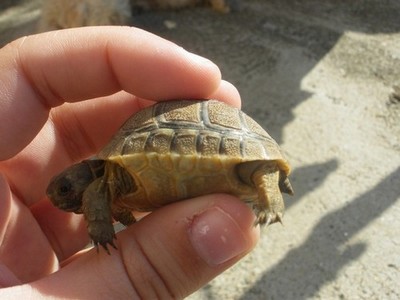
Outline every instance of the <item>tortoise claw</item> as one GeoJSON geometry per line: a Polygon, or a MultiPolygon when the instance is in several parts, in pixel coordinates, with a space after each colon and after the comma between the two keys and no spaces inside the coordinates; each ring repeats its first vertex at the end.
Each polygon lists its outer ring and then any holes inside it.
{"type": "Polygon", "coordinates": [[[260,210],[257,208],[255,208],[256,218],[256,219],[254,223],[255,226],[258,225],[258,224],[267,226],[274,223],[278,222],[282,224],[282,217],[283,217],[282,213],[276,212],[277,213],[271,212],[270,212],[267,210],[260,210]]]}
{"type": "Polygon", "coordinates": [[[109,245],[113,247],[115,249],[117,249],[116,244],[115,246],[114,241],[116,238],[115,232],[112,224],[107,222],[97,221],[93,221],[88,223],[88,229],[89,235],[97,249],[98,252],[99,246],[99,245],[103,247],[108,254],[110,254],[110,252],[107,246],[109,245]]]}
{"type": "MultiPolygon", "coordinates": [[[[97,253],[99,253],[99,245],[106,251],[108,255],[112,255],[111,254],[108,248],[108,245],[112,246],[114,249],[118,250],[117,246],[114,243],[114,241],[108,242],[97,242],[93,241],[94,244],[96,248],[97,253]]],[[[116,239],[116,236],[113,237],[116,239]]]]}

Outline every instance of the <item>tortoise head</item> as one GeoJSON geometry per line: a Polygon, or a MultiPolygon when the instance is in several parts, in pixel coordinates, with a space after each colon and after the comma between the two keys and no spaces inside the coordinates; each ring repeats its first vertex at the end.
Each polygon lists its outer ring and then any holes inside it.
{"type": "Polygon", "coordinates": [[[87,187],[96,179],[104,174],[104,160],[85,160],[80,163],[73,165],[66,169],[58,175],[52,178],[47,188],[46,193],[53,205],[65,211],[78,213],[82,213],[81,207],[82,205],[82,196],[87,187]]]}

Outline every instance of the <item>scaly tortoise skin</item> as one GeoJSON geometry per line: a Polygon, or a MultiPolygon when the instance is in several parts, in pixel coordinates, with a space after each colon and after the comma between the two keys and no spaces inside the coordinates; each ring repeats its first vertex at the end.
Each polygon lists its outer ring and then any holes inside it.
{"type": "Polygon", "coordinates": [[[150,211],[173,202],[206,194],[217,193],[227,193],[235,195],[252,204],[257,218],[255,224],[270,224],[281,220],[284,210],[284,204],[281,192],[294,194],[288,178],[290,168],[278,145],[262,127],[240,110],[214,100],[178,100],[161,102],[140,111],[127,120],[117,133],[98,155],[97,159],[83,161],[70,167],[52,179],[47,189],[47,194],[55,206],[66,211],[84,214],[87,221],[89,234],[95,245],[101,245],[107,250],[108,244],[114,247],[115,232],[112,224],[113,219],[129,226],[136,221],[130,211],[150,211]]]}

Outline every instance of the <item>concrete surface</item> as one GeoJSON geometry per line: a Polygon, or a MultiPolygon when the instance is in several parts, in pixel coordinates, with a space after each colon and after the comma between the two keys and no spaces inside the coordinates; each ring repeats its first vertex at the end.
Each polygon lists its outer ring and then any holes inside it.
{"type": "MultiPolygon", "coordinates": [[[[149,12],[135,15],[131,23],[172,40],[188,49],[211,58],[221,67],[224,78],[234,83],[242,94],[243,110],[260,122],[282,146],[293,167],[292,181],[296,194],[293,198],[286,197],[287,210],[284,220],[284,226],[276,225],[263,229],[261,241],[255,250],[238,264],[189,298],[200,299],[400,299],[400,87],[395,94],[393,88],[400,85],[400,4],[398,0],[369,1],[263,0],[243,0],[240,11],[226,15],[220,15],[204,7],[176,12],[149,12]]],[[[3,9],[0,13],[0,43],[30,32],[39,12],[37,1],[3,1],[3,9]],[[18,7],[8,4],[22,2],[18,7]]]]}

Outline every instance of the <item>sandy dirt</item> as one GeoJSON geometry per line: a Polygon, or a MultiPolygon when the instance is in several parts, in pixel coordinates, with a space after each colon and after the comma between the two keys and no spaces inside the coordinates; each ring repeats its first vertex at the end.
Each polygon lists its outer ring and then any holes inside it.
{"type": "MultiPolygon", "coordinates": [[[[286,198],[287,209],[283,226],[278,224],[263,229],[261,241],[255,250],[237,265],[189,298],[196,299],[400,299],[400,217],[400,2],[396,0],[375,1],[243,0],[239,11],[224,16],[205,8],[199,8],[174,12],[149,12],[133,15],[132,24],[174,41],[188,49],[212,59],[221,67],[224,78],[235,84],[241,93],[243,101],[243,110],[256,119],[281,144],[293,167],[292,180],[296,195],[286,198]]],[[[0,45],[33,31],[40,11],[37,1],[3,1],[0,5],[0,45]]]]}

